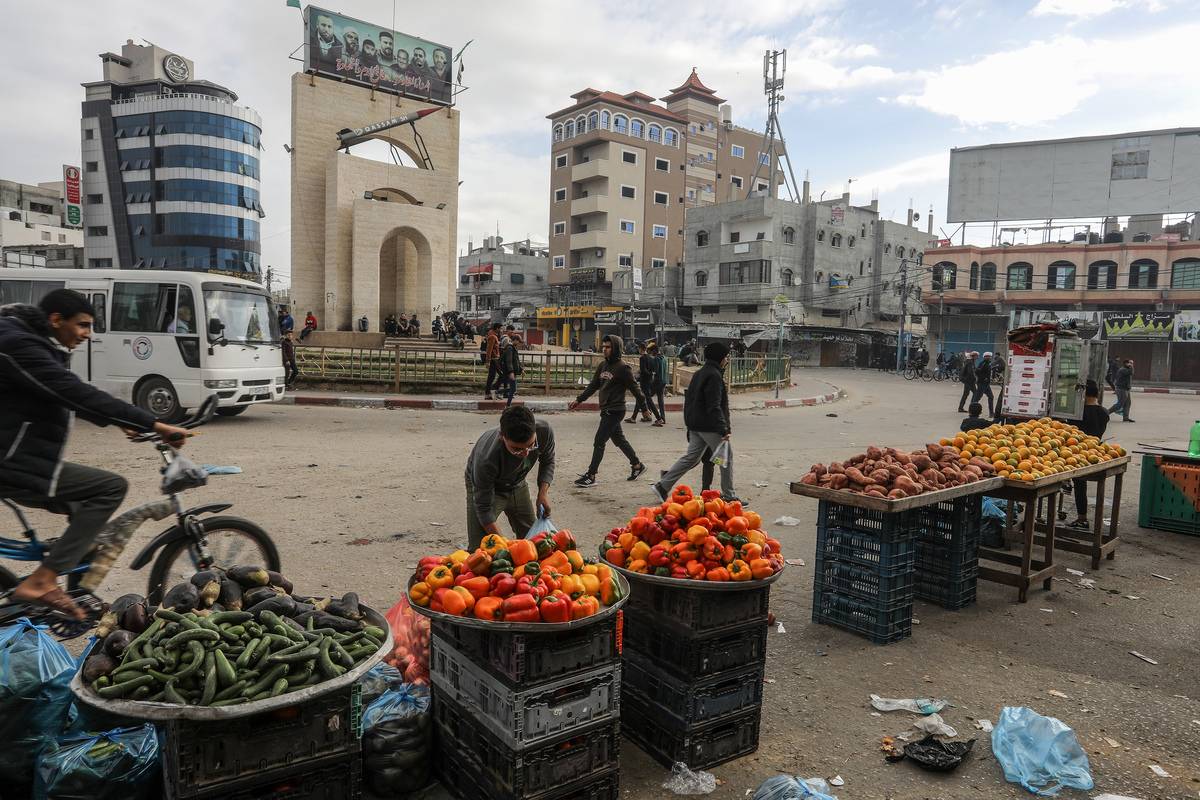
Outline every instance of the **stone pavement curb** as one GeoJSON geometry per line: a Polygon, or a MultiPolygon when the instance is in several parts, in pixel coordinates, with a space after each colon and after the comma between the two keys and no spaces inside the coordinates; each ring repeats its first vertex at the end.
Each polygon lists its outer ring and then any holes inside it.
{"type": "Polygon", "coordinates": [[[1200,389],[1157,387],[1134,387],[1130,390],[1134,393],[1163,394],[1195,396],[1200,396],[1200,389]]]}
{"type": "MultiPolygon", "coordinates": [[[[468,411],[503,411],[506,404],[502,401],[400,397],[393,396],[323,395],[298,393],[285,395],[279,402],[285,405],[362,408],[441,410],[468,411]]],[[[845,396],[844,390],[833,386],[834,392],[808,397],[765,400],[753,400],[748,403],[731,403],[731,410],[744,410],[815,406],[835,402],[845,396]]],[[[567,411],[568,400],[554,400],[520,399],[515,402],[526,406],[536,412],[567,411]]],[[[664,409],[670,413],[682,413],[683,402],[669,402],[664,409]]],[[[578,410],[596,412],[600,409],[598,403],[589,402],[581,405],[578,410]]]]}

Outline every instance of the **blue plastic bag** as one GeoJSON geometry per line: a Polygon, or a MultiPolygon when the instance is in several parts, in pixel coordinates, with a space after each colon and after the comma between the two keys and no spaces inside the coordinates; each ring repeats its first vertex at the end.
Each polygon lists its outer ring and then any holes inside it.
{"type": "Polygon", "coordinates": [[[387,691],[365,709],[363,716],[363,779],[374,794],[386,797],[403,796],[423,788],[430,780],[429,771],[432,740],[432,718],[429,688],[410,683],[387,691]]]}
{"type": "Polygon", "coordinates": [[[57,737],[64,727],[72,697],[69,685],[77,665],[64,647],[45,632],[47,626],[34,624],[23,616],[13,624],[0,630],[0,743],[0,785],[9,786],[29,786],[32,782],[37,754],[45,743],[57,737]]]}
{"type": "Polygon", "coordinates": [[[1004,707],[992,732],[992,751],[1000,764],[1008,781],[1019,783],[1032,793],[1042,796],[1054,796],[1062,787],[1089,790],[1094,786],[1087,757],[1079,744],[1073,730],[1057,719],[1040,715],[1027,707],[1004,707]]]}
{"type": "Polygon", "coordinates": [[[829,784],[823,779],[818,777],[806,779],[784,775],[777,775],[765,780],[756,790],[750,800],[838,800],[837,796],[826,793],[830,790],[829,784]]]}
{"type": "Polygon", "coordinates": [[[68,735],[54,741],[44,749],[38,760],[34,800],[147,800],[160,794],[159,744],[154,726],[148,723],[137,727],[119,728],[100,733],[68,735]]]}
{"type": "Polygon", "coordinates": [[[527,539],[531,539],[545,531],[552,534],[558,531],[558,529],[549,517],[543,516],[539,513],[538,518],[530,528],[523,538],[527,539]]]}
{"type": "Polygon", "coordinates": [[[397,688],[405,683],[402,673],[394,666],[381,662],[375,666],[361,677],[359,681],[362,688],[362,702],[368,706],[390,689],[397,688]]]}
{"type": "MultiPolygon", "coordinates": [[[[78,698],[73,698],[67,715],[64,734],[96,733],[117,728],[140,726],[144,721],[107,712],[87,704],[79,702],[78,698]]],[[[93,635],[76,661],[76,668],[80,669],[95,648],[101,646],[101,641],[93,635]]]]}

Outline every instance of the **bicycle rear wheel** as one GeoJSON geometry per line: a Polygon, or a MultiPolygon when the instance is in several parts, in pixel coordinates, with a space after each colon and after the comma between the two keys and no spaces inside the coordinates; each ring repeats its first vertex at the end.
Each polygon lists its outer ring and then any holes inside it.
{"type": "Polygon", "coordinates": [[[178,539],[160,550],[152,568],[147,590],[147,601],[153,605],[159,604],[165,591],[178,583],[189,580],[197,571],[215,566],[228,567],[239,565],[261,566],[271,571],[280,571],[281,565],[277,548],[264,530],[248,520],[232,517],[210,517],[198,521],[204,533],[206,551],[211,557],[211,562],[201,562],[190,539],[178,539]]]}
{"type": "Polygon", "coordinates": [[[927,382],[933,381],[934,377],[933,372],[927,368],[922,368],[920,375],[923,380],[927,382]]]}

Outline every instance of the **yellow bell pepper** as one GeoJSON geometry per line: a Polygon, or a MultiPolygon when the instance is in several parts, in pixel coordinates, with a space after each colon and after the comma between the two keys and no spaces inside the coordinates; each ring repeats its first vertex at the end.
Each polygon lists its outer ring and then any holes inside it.
{"type": "Polygon", "coordinates": [[[651,548],[647,542],[638,540],[632,547],[629,552],[629,559],[633,562],[646,560],[649,554],[651,548]]]}
{"type": "Polygon", "coordinates": [[[409,599],[411,603],[424,607],[428,606],[432,597],[433,589],[425,582],[418,582],[413,584],[409,591],[409,599]]]}

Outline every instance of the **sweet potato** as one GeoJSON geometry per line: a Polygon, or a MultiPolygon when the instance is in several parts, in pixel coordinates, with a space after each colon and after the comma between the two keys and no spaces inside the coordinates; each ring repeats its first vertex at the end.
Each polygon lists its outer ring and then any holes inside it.
{"type": "Polygon", "coordinates": [[[830,487],[837,490],[845,489],[850,483],[849,479],[844,473],[835,473],[831,475],[831,480],[830,487]]]}
{"type": "Polygon", "coordinates": [[[892,478],[900,477],[906,474],[904,468],[898,464],[892,463],[885,466],[892,478]]]}
{"type": "Polygon", "coordinates": [[[872,486],[867,488],[864,492],[864,495],[882,498],[886,498],[886,495],[880,488],[872,486]]]}
{"type": "Polygon", "coordinates": [[[892,477],[890,472],[885,468],[877,468],[870,473],[868,477],[876,484],[883,486],[889,484],[892,477]]]}
{"type": "Polygon", "coordinates": [[[896,451],[893,456],[897,463],[904,465],[911,464],[911,456],[905,453],[896,451]]]}
{"type": "Polygon", "coordinates": [[[927,455],[923,454],[914,454],[911,463],[918,471],[922,472],[932,467],[933,463],[932,459],[927,455]]]}
{"type": "Polygon", "coordinates": [[[940,458],[943,454],[943,446],[936,443],[928,443],[926,446],[926,450],[931,459],[936,460],[940,458]]]}
{"type": "Polygon", "coordinates": [[[818,485],[826,487],[830,486],[832,482],[832,475],[828,474],[822,475],[818,480],[818,485]]]}
{"type": "Polygon", "coordinates": [[[968,464],[978,467],[984,474],[991,474],[995,469],[992,463],[983,458],[976,456],[972,456],[968,462],[968,464]]]}
{"type": "Polygon", "coordinates": [[[855,484],[861,486],[871,485],[873,482],[867,477],[856,467],[848,467],[845,473],[849,480],[855,484]]]}
{"type": "Polygon", "coordinates": [[[903,490],[898,488],[894,488],[888,492],[887,497],[889,499],[902,499],[908,496],[903,490]]]}
{"type": "Polygon", "coordinates": [[[921,478],[935,484],[944,482],[945,478],[942,476],[941,472],[931,467],[924,470],[922,470],[920,474],[921,478]]]}
{"type": "Polygon", "coordinates": [[[866,450],[866,457],[871,460],[877,460],[883,457],[883,451],[879,448],[875,446],[868,446],[866,450]]]}
{"type": "Polygon", "coordinates": [[[799,482],[803,485],[816,485],[818,477],[815,473],[809,472],[802,476],[799,482]]]}
{"type": "Polygon", "coordinates": [[[831,462],[828,466],[828,472],[836,474],[843,474],[845,470],[844,465],[840,462],[831,462]]]}
{"type": "Polygon", "coordinates": [[[845,463],[856,466],[860,464],[868,457],[864,454],[859,454],[852,457],[845,463]]]}
{"type": "Polygon", "coordinates": [[[828,471],[827,467],[821,463],[817,463],[811,467],[810,472],[814,474],[819,477],[827,473],[828,471]]]}
{"type": "Polygon", "coordinates": [[[895,479],[894,484],[895,488],[901,490],[908,496],[913,496],[921,493],[922,489],[919,483],[907,476],[900,476],[895,479]]]}

